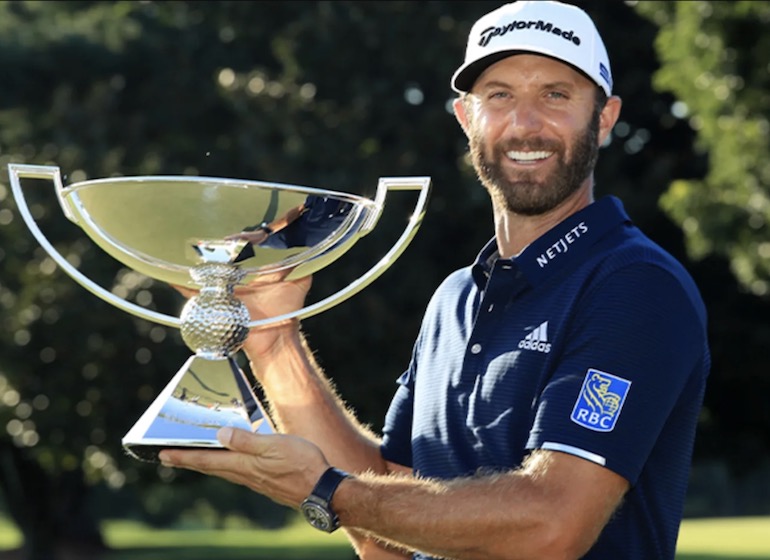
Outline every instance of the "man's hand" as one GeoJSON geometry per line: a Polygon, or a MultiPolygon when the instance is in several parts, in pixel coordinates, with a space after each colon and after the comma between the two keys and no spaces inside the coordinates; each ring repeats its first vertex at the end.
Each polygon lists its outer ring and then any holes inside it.
{"type": "Polygon", "coordinates": [[[258,229],[253,231],[245,231],[227,236],[223,239],[228,240],[242,240],[254,245],[259,245],[268,239],[269,235],[266,230],[258,229]]]}
{"type": "Polygon", "coordinates": [[[240,484],[281,504],[296,508],[310,494],[318,480],[329,465],[320,449],[305,439],[288,435],[261,435],[238,429],[223,428],[218,431],[218,439],[228,450],[162,450],[159,457],[163,465],[192,470],[240,484]]]}

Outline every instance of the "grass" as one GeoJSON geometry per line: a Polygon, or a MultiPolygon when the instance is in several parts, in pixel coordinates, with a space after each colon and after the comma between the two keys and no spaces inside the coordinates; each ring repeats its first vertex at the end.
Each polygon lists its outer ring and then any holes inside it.
{"type": "Polygon", "coordinates": [[[147,528],[140,524],[126,521],[112,521],[104,526],[105,539],[111,548],[116,549],[116,553],[109,556],[109,560],[237,560],[245,559],[266,560],[290,559],[297,560],[351,560],[355,558],[342,532],[329,535],[316,531],[299,521],[279,530],[241,529],[215,530],[192,530],[183,532],[172,530],[155,530],[148,534],[147,528]]]}
{"type": "MultiPolygon", "coordinates": [[[[306,560],[354,560],[355,557],[342,532],[330,535],[314,530],[299,520],[280,530],[242,529],[218,530],[214,529],[172,530],[152,529],[140,523],[124,520],[114,520],[103,523],[103,535],[112,552],[104,556],[104,560],[306,560]]],[[[0,519],[0,559],[4,558],[2,551],[9,551],[19,547],[22,543],[21,535],[15,526],[7,520],[0,519]]]]}
{"type": "Polygon", "coordinates": [[[683,560],[717,560],[770,559],[770,517],[737,517],[720,519],[693,519],[685,520],[679,537],[677,558],[683,560]]]}
{"type": "MultiPolygon", "coordinates": [[[[327,535],[311,529],[299,521],[277,531],[250,529],[204,530],[153,530],[132,521],[119,520],[106,522],[104,526],[105,539],[113,550],[104,560],[337,560],[353,560],[354,556],[342,533],[327,535]]],[[[720,519],[692,519],[684,521],[679,540],[677,560],[749,560],[770,559],[770,517],[745,517],[720,519]]],[[[0,551],[16,549],[21,543],[21,536],[15,526],[7,521],[0,520],[0,551]]]]}

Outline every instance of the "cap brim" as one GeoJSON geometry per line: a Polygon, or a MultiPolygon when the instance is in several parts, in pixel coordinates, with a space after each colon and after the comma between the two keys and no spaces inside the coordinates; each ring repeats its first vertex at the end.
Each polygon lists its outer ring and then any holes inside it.
{"type": "Polygon", "coordinates": [[[609,95],[606,88],[581,69],[551,53],[540,50],[524,48],[499,51],[492,53],[458,69],[452,79],[451,85],[454,90],[459,93],[469,93],[475,82],[488,67],[505,58],[518,54],[533,54],[550,58],[568,66],[573,69],[604,90],[609,95]]]}
{"type": "Polygon", "coordinates": [[[460,68],[455,74],[452,80],[452,86],[454,90],[460,93],[464,93],[468,92],[472,89],[473,85],[485,69],[498,61],[513,55],[522,53],[528,51],[514,50],[493,53],[460,68]]]}

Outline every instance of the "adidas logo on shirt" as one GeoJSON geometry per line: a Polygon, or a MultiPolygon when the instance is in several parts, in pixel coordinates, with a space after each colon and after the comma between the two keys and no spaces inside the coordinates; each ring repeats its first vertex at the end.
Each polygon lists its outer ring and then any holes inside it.
{"type": "Polygon", "coordinates": [[[548,321],[545,321],[518,343],[518,348],[523,349],[532,350],[543,353],[549,353],[551,349],[551,345],[548,341],[547,331],[548,321]]]}

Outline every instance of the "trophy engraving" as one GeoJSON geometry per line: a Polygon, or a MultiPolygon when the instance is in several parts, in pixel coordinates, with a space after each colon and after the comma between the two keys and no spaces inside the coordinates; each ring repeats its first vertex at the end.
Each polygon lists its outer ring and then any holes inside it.
{"type": "Polygon", "coordinates": [[[124,448],[133,458],[155,462],[160,449],[174,447],[221,448],[215,433],[222,426],[232,426],[267,434],[273,430],[268,416],[234,358],[250,330],[286,320],[314,316],[350,298],[377,279],[404,251],[421,225],[430,191],[430,177],[402,177],[380,178],[374,199],[325,189],[265,182],[207,177],[179,176],[145,176],[96,179],[64,185],[58,166],[8,164],[10,184],[19,211],[32,235],[63,271],[90,292],[119,309],[152,322],[180,329],[182,339],[193,353],[121,440],[124,448]],[[45,179],[53,183],[63,214],[84,231],[93,242],[121,264],[158,281],[195,290],[178,317],[151,310],[121,298],[86,277],[53,247],[36,223],[28,207],[22,186],[22,179],[45,179]],[[277,278],[294,279],[311,275],[333,263],[376,226],[389,191],[416,191],[418,200],[403,232],[388,252],[365,273],[344,288],[295,312],[254,321],[238,297],[238,290],[277,278]]]}

